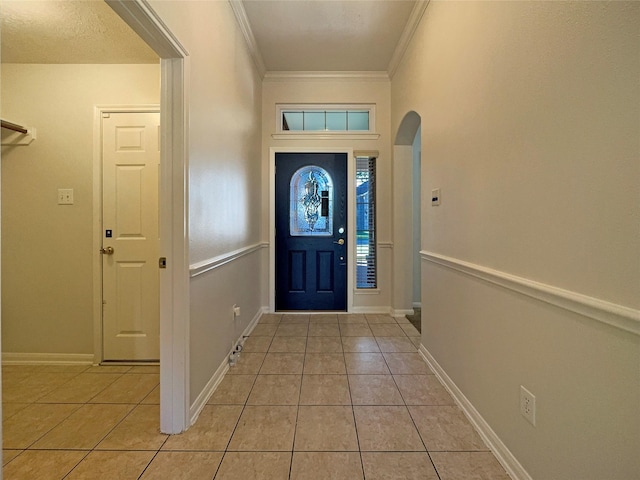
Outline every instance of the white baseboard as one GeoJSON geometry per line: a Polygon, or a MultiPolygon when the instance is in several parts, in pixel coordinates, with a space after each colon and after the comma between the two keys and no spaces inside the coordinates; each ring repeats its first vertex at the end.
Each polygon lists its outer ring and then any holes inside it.
{"type": "Polygon", "coordinates": [[[360,314],[390,314],[391,310],[389,307],[362,306],[354,306],[349,313],[360,314]]]}
{"type": "Polygon", "coordinates": [[[480,414],[453,381],[446,373],[422,343],[419,348],[419,352],[441,382],[449,392],[475,428],[484,442],[491,450],[497,459],[513,480],[532,480],[532,478],[480,414]]]}
{"type": "Polygon", "coordinates": [[[398,309],[392,311],[392,316],[397,317],[402,317],[408,315],[412,315],[415,313],[413,309],[398,309]]]}
{"type": "Polygon", "coordinates": [[[92,365],[94,362],[94,354],[70,354],[48,353],[20,353],[2,352],[2,365],[22,365],[37,364],[60,365],[92,365]]]}
{"type": "MultiPolygon", "coordinates": [[[[220,383],[229,369],[228,360],[228,355],[225,355],[224,359],[204,388],[190,407],[190,426],[194,424],[197,420],[199,415],[209,399],[220,383]]],[[[249,336],[253,329],[254,329],[263,313],[268,312],[268,307],[261,307],[242,334],[237,340],[236,344],[241,343],[244,337],[249,336]]]]}
{"type": "Polygon", "coordinates": [[[417,308],[422,308],[422,306],[421,302],[413,302],[412,306],[414,309],[417,308]]]}
{"type": "Polygon", "coordinates": [[[269,308],[268,306],[264,306],[260,308],[243,333],[243,336],[248,336],[253,330],[258,323],[262,315],[265,314],[269,313],[269,308]]]}
{"type": "Polygon", "coordinates": [[[223,361],[191,406],[189,414],[190,416],[190,421],[189,426],[192,426],[197,420],[199,415],[209,399],[216,389],[224,377],[229,368],[227,355],[225,355],[223,361]]]}

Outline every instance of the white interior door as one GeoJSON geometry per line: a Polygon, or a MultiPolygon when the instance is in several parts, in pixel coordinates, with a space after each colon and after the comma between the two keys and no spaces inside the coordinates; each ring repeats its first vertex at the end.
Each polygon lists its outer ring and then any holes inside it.
{"type": "Polygon", "coordinates": [[[102,114],[103,156],[103,359],[107,361],[151,361],[159,359],[159,233],[158,210],[159,172],[160,161],[159,112],[120,112],[102,114]]]}

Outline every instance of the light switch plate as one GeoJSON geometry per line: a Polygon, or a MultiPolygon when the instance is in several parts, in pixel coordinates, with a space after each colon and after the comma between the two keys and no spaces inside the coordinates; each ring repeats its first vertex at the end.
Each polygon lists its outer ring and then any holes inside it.
{"type": "Polygon", "coordinates": [[[438,189],[433,189],[431,193],[431,205],[434,206],[438,206],[440,205],[441,193],[440,188],[436,188],[438,189]]]}

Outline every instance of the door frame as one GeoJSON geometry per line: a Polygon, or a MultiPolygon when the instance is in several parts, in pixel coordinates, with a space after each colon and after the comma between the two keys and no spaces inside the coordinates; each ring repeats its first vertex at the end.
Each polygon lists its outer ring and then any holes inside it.
{"type": "Polygon", "coordinates": [[[346,286],[347,292],[346,312],[352,312],[353,308],[354,262],[355,243],[356,239],[355,230],[355,164],[354,149],[350,147],[270,147],[269,174],[269,246],[269,311],[275,312],[275,278],[276,270],[275,253],[276,247],[275,238],[276,234],[275,215],[275,161],[277,153],[335,153],[347,155],[347,223],[348,227],[347,246],[347,256],[348,260],[346,286]]]}
{"type": "MultiPolygon", "coordinates": [[[[98,252],[103,245],[103,233],[104,229],[103,218],[103,132],[102,122],[103,114],[108,113],[160,113],[160,104],[153,105],[126,105],[108,106],[98,105],[94,107],[93,168],[93,262],[93,318],[94,340],[94,364],[100,364],[104,359],[104,350],[103,299],[103,292],[104,272],[102,254],[98,252]]],[[[160,211],[160,191],[158,191],[158,214],[160,211]]]]}
{"type": "Polygon", "coordinates": [[[167,268],[160,273],[160,429],[163,434],[179,434],[190,426],[189,308],[190,304],[189,288],[188,187],[189,90],[190,62],[189,53],[145,0],[104,0],[139,37],[149,45],[160,58],[161,79],[160,100],[161,122],[161,155],[159,201],[160,239],[160,255],[168,257],[167,268]]]}

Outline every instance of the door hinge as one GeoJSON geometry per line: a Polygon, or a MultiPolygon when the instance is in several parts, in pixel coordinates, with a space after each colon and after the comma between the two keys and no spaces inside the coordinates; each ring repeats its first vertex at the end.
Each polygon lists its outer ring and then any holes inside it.
{"type": "Polygon", "coordinates": [[[167,261],[166,257],[160,257],[159,260],[159,268],[162,269],[166,269],[167,267],[167,261]]]}

